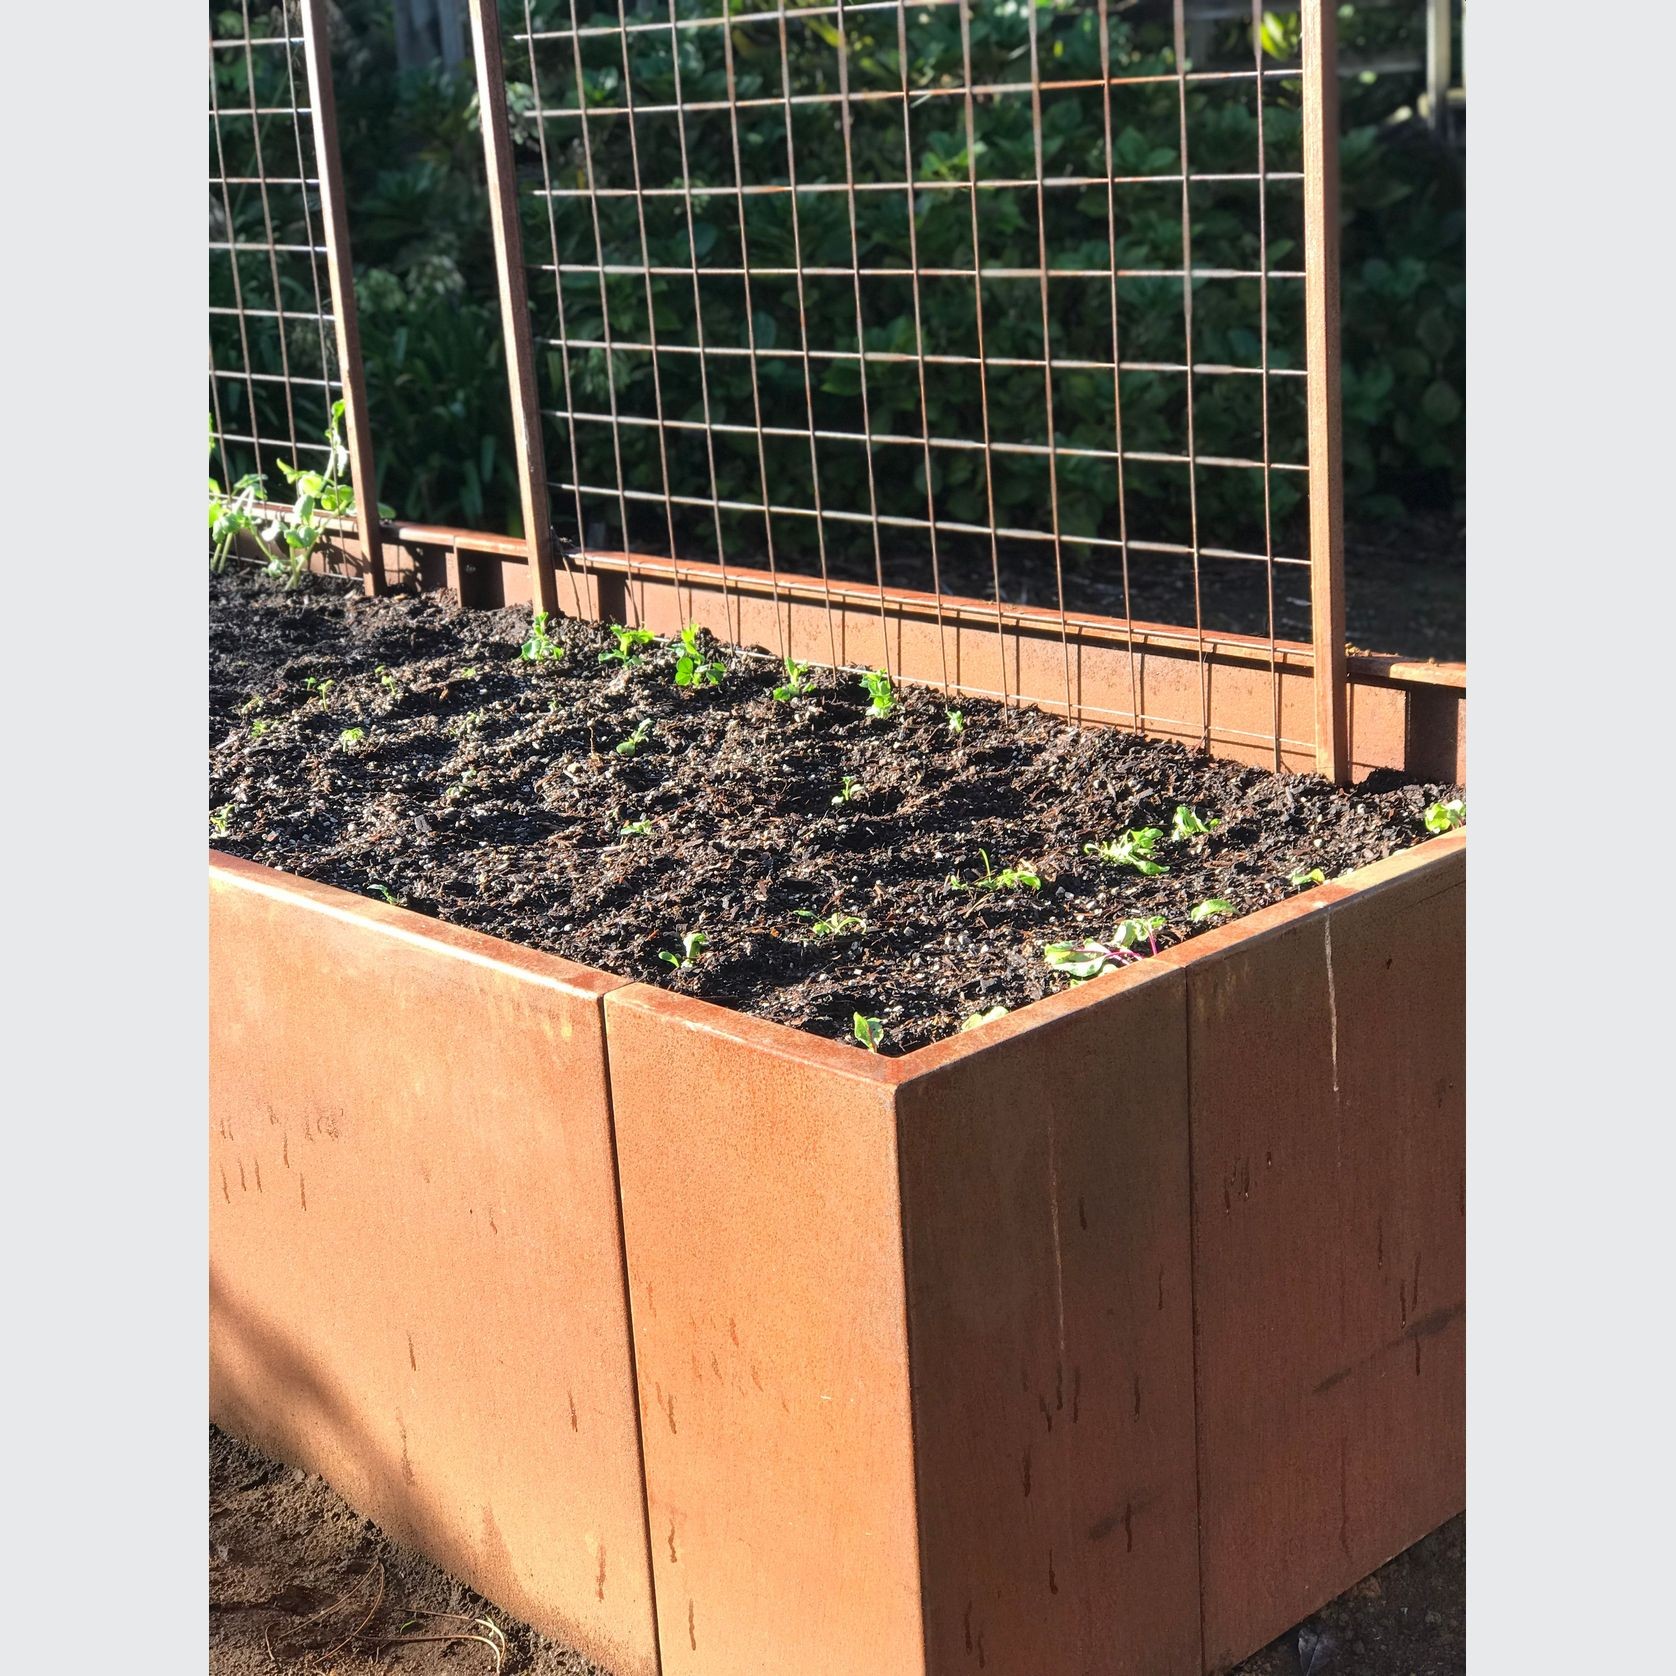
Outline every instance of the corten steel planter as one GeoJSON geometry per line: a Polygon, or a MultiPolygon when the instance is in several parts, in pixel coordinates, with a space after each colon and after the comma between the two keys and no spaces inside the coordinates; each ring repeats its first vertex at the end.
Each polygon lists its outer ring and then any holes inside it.
{"type": "Polygon", "coordinates": [[[627,1676],[658,1670],[600,999],[616,980],[535,952],[218,855],[211,864],[211,1410],[218,1422],[281,1458],[320,1472],[358,1509],[512,1611],[627,1676]]]}
{"type": "Polygon", "coordinates": [[[234,863],[217,865],[218,1114],[236,1113],[217,1159],[245,1158],[328,1101],[340,1132],[303,1145],[361,1148],[368,1161],[329,1177],[341,1225],[329,1236],[229,1181],[215,1225],[218,1402],[237,1429],[324,1470],[354,1500],[514,1610],[592,1650],[614,1635],[641,1668],[706,1675],[1078,1671],[1190,1676],[1234,1663],[1464,1505],[1464,838],[1433,842],[954,1039],[889,1060],[234,863]],[[478,1224],[489,1205],[521,1218],[520,1262],[478,1224]],[[431,1321],[442,1402],[425,1389],[427,1350],[402,1338],[410,1320],[431,1321]],[[419,1157],[448,1171],[446,1199],[426,1198],[419,1157]],[[565,1391],[597,1443],[573,1449],[565,1391]],[[606,1530],[603,1600],[585,1563],[606,1530]],[[287,1344],[248,1349],[250,1316],[287,1344]],[[408,1100],[433,1066],[448,1086],[408,1100]],[[220,1297],[238,1272],[238,1316],[220,1297]],[[506,1543],[486,1541],[488,1505],[506,1543]]]}

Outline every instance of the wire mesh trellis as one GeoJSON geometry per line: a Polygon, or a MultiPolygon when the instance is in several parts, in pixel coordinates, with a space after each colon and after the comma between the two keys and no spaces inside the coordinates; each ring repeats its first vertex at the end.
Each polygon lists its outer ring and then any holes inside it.
{"type": "MultiPolygon", "coordinates": [[[[1003,603],[1045,606],[1058,617],[1065,711],[1078,714],[1070,619],[1090,615],[1187,625],[1198,661],[1197,729],[1211,742],[1210,638],[1243,632],[1268,653],[1271,745],[1312,748],[1328,772],[1343,772],[1336,496],[1308,494],[1312,471],[1335,478],[1332,167],[1332,8],[1306,5],[1302,58],[1276,58],[1256,4],[1234,60],[1199,66],[1187,57],[1185,7],[1095,0],[871,0],[802,6],[707,0],[473,0],[474,25],[513,334],[531,333],[513,368],[534,474],[548,461],[554,520],[579,554],[666,555],[688,577],[761,570],[776,593],[777,654],[840,661],[829,613],[826,648],[787,645],[778,585],[794,577],[875,588],[882,627],[892,589],[921,589],[935,601],[941,681],[951,687],[942,600],[986,599],[1004,632],[1003,603]],[[1316,740],[1283,737],[1279,642],[1301,626],[1318,650],[1316,740]]],[[[1151,722],[1131,654],[1129,722],[1151,722]]]]}
{"type": "Polygon", "coordinates": [[[290,0],[280,5],[241,2],[210,5],[209,60],[210,220],[209,389],[213,445],[220,481],[228,487],[253,474],[273,493],[283,491],[278,465],[318,468],[326,461],[333,403],[345,402],[343,430],[356,506],[356,533],[369,587],[383,586],[382,547],[366,422],[365,387],[358,343],[323,0],[290,0]]]}

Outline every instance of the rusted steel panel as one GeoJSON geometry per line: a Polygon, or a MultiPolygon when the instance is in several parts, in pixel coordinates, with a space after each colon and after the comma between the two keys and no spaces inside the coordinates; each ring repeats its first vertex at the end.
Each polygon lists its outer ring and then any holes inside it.
{"type": "Polygon", "coordinates": [[[1443,840],[1167,953],[1188,977],[1199,1456],[1206,1668],[1221,1669],[1273,1638],[1463,1506],[1464,840],[1443,840]]]}
{"type": "Polygon", "coordinates": [[[211,857],[211,1279],[212,1415],[272,1454],[320,1472],[358,1509],[513,1612],[627,1676],[653,1676],[657,1660],[631,1351],[612,1148],[601,999],[615,979],[228,857],[211,857]]]}
{"type": "Polygon", "coordinates": [[[608,996],[606,1010],[662,1652],[666,1676],[838,1676],[869,1669],[904,1676],[921,1668],[919,1585],[893,1093],[884,1065],[854,1050],[636,985],[608,996]]]}
{"type": "MultiPolygon", "coordinates": [[[[1188,1179],[1185,984],[1181,972],[1149,964],[1031,1007],[1010,1031],[1005,1022],[940,1047],[948,1060],[931,1071],[908,1072],[899,1092],[899,1128],[924,1608],[928,1671],[1085,1672],[1113,1676],[1197,1676],[1200,1666],[1188,1179]]],[[[903,1061],[905,1068],[927,1063],[939,1049],[903,1061]]]]}

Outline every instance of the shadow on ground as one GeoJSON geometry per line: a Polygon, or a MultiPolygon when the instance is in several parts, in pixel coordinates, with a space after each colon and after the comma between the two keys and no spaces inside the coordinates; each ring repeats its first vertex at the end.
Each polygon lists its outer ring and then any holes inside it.
{"type": "MultiPolygon", "coordinates": [[[[596,1665],[506,1616],[458,1581],[393,1541],[347,1506],[320,1478],[273,1461],[211,1426],[210,1433],[210,1676],[465,1676],[502,1669],[506,1676],[610,1676],[596,1665]]],[[[1455,1676],[1465,1671],[1464,1517],[1448,1524],[1328,1605],[1319,1615],[1240,1665],[1231,1676],[1455,1676]]]]}

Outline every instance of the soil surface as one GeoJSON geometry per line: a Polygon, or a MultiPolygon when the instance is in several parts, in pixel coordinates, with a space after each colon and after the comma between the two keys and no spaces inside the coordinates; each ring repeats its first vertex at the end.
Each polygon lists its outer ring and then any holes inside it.
{"type": "Polygon", "coordinates": [[[1043,961],[1046,944],[1110,938],[1124,918],[1164,916],[1159,947],[1199,932],[1190,910],[1218,898],[1242,915],[1296,892],[1290,875],[1320,869],[1329,879],[1424,840],[1423,810],[1454,789],[1380,776],[1352,789],[1251,769],[1110,729],[1075,729],[1037,711],[963,700],[964,731],[952,733],[941,694],[901,689],[888,719],[869,719],[867,694],[854,676],[817,672],[809,697],[777,702],[778,663],[705,644],[727,667],[719,689],[678,688],[671,646],[658,642],[629,665],[600,662],[613,636],[587,621],[554,624],[563,659],[525,661],[528,610],[461,611],[448,594],[367,600],[326,578],[290,594],[262,576],[234,570],[210,582],[210,831],[217,848],[604,969],[847,1042],[857,1014],[882,1021],[884,1052],[903,1052],[958,1031],[968,1017],[997,1005],[1014,1009],[1066,985],[1043,961]],[[1085,847],[1143,828],[1159,828],[1155,876],[1087,854],[1085,847]],[[1172,838],[1178,806],[1217,826],[1205,836],[1172,838]],[[684,970],[669,963],[694,931],[709,939],[684,970]],[[999,879],[1007,868],[1032,873],[1040,885],[999,879]]]}
{"type": "MultiPolygon", "coordinates": [[[[501,1666],[506,1676],[608,1676],[595,1665],[510,1618],[428,1562],[391,1541],[314,1476],[280,1465],[210,1427],[210,1676],[361,1676],[400,1672],[428,1676],[488,1676],[497,1669],[488,1624],[504,1639],[501,1666]],[[451,1636],[457,1631],[484,1639],[400,1640],[399,1636],[451,1636]]],[[[1237,1668],[1234,1676],[1457,1676],[1464,1671],[1464,1520],[1457,1518],[1237,1668]]]]}

